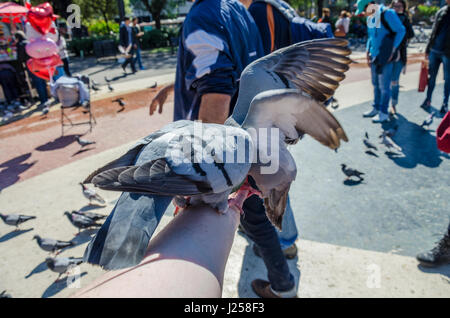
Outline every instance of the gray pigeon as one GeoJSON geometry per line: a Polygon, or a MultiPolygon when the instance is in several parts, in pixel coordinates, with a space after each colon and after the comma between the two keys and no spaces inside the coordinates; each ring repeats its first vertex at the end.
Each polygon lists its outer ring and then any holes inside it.
{"type": "Polygon", "coordinates": [[[80,136],[77,136],[76,139],[78,143],[82,148],[86,146],[91,145],[96,143],[95,141],[91,141],[85,140],[80,138],[80,136]]]}
{"type": "Polygon", "coordinates": [[[367,132],[365,134],[365,139],[363,139],[363,142],[365,146],[369,149],[373,149],[377,151],[378,150],[376,146],[372,144],[369,140],[369,136],[367,132]]]}
{"type": "Polygon", "coordinates": [[[363,175],[364,175],[364,173],[352,168],[347,168],[346,164],[341,164],[341,169],[343,173],[347,176],[346,180],[350,179],[352,177],[356,177],[360,180],[358,181],[363,181],[364,179],[360,176],[363,175]]]}
{"type": "Polygon", "coordinates": [[[92,201],[96,201],[101,204],[105,204],[107,202],[93,189],[88,188],[85,184],[81,183],[78,183],[81,185],[83,194],[89,201],[89,205],[90,203],[91,205],[92,201]]]}
{"type": "Polygon", "coordinates": [[[33,219],[37,218],[34,216],[30,216],[13,214],[5,215],[0,213],[0,216],[4,223],[8,225],[15,226],[16,226],[16,231],[19,230],[19,227],[18,227],[20,224],[32,219],[33,219]]]}
{"type": "MultiPolygon", "coordinates": [[[[190,204],[204,202],[220,210],[227,208],[226,195],[244,179],[247,165],[231,165],[215,161],[209,164],[202,162],[198,164],[174,164],[174,158],[184,159],[179,151],[181,132],[186,136],[191,136],[193,123],[189,121],[179,121],[170,124],[145,138],[121,157],[92,173],[84,182],[92,182],[103,189],[124,191],[110,215],[89,245],[85,253],[85,260],[108,269],[115,269],[137,265],[145,254],[149,240],[173,196],[191,196],[190,204]]],[[[235,135],[246,141],[250,149],[253,137],[249,140],[245,131],[254,132],[259,128],[270,127],[280,128],[281,140],[294,143],[307,133],[323,144],[333,149],[339,148],[340,140],[348,141],[346,135],[333,115],[323,107],[323,103],[333,95],[348,68],[350,51],[347,47],[347,41],[340,39],[322,39],[303,42],[275,52],[250,64],[241,75],[239,97],[232,116],[225,124],[236,128],[235,135]]],[[[251,167],[249,172],[264,195],[267,215],[275,225],[280,226],[289,188],[296,175],[295,163],[285,144],[281,143],[279,148],[280,168],[277,174],[262,175],[260,170],[265,158],[263,152],[258,152],[252,156],[258,159],[251,167]]],[[[187,158],[197,155],[195,151],[187,154],[187,158]]],[[[224,126],[216,125],[218,130],[222,130],[224,126]]]]}
{"type": "Polygon", "coordinates": [[[73,225],[78,228],[78,231],[77,236],[80,232],[80,229],[86,229],[94,227],[101,227],[101,224],[96,223],[94,220],[86,216],[74,213],[72,214],[67,211],[64,213],[72,224],[73,225]]]}
{"type": "Polygon", "coordinates": [[[436,113],[434,110],[423,122],[420,127],[424,128],[429,126],[433,123],[433,119],[436,114],[436,113]]]}
{"type": "Polygon", "coordinates": [[[97,221],[105,219],[107,216],[105,215],[92,212],[86,211],[78,211],[74,210],[70,213],[73,214],[77,214],[85,216],[95,221],[97,221]]]}
{"type": "Polygon", "coordinates": [[[47,257],[45,260],[47,266],[50,270],[59,274],[58,278],[55,280],[58,281],[62,275],[68,272],[71,268],[83,263],[83,259],[81,258],[68,257],[64,258],[57,258],[47,257]]]}
{"type": "Polygon", "coordinates": [[[113,92],[114,90],[114,89],[108,82],[107,86],[110,92],[113,92]]]}
{"type": "Polygon", "coordinates": [[[5,291],[7,290],[5,290],[1,292],[0,295],[0,299],[3,298],[12,298],[12,296],[5,291]]]}
{"type": "Polygon", "coordinates": [[[380,137],[382,139],[381,142],[382,144],[386,146],[389,150],[394,149],[400,152],[402,151],[402,148],[398,145],[389,137],[388,132],[384,131],[383,132],[380,137]]]}
{"type": "Polygon", "coordinates": [[[33,239],[37,239],[36,240],[40,248],[45,251],[53,253],[58,252],[58,251],[67,247],[74,246],[74,243],[71,241],[61,241],[49,238],[42,238],[38,235],[34,235],[33,239]]]}
{"type": "Polygon", "coordinates": [[[395,126],[389,129],[383,131],[383,132],[379,137],[381,138],[383,134],[387,135],[387,136],[392,138],[393,137],[394,137],[397,132],[399,126],[397,125],[395,125],[395,126]]]}

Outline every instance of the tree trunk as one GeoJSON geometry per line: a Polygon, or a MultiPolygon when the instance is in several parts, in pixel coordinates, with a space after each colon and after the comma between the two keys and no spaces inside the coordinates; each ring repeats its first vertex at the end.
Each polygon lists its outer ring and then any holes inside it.
{"type": "Polygon", "coordinates": [[[107,17],[106,12],[102,11],[102,14],[106,23],[106,26],[108,35],[110,35],[111,31],[109,27],[109,23],[107,22],[109,22],[107,17]]]}
{"type": "Polygon", "coordinates": [[[323,13],[322,15],[323,4],[324,0],[317,0],[317,15],[319,18],[322,17],[323,13]]]}

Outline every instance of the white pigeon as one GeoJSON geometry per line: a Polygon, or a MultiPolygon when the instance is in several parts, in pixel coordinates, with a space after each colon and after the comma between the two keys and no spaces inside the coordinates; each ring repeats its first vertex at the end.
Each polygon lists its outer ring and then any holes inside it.
{"type": "Polygon", "coordinates": [[[381,141],[381,143],[386,146],[390,151],[392,148],[400,152],[402,152],[402,148],[393,141],[389,135],[389,132],[387,131],[382,131],[384,132],[380,135],[381,141]]]}
{"type": "Polygon", "coordinates": [[[87,200],[88,198],[90,205],[92,201],[96,201],[100,203],[100,204],[104,204],[107,202],[93,189],[89,188],[85,185],[82,183],[78,183],[80,184],[82,188],[82,192],[86,199],[87,197],[87,200]]]}

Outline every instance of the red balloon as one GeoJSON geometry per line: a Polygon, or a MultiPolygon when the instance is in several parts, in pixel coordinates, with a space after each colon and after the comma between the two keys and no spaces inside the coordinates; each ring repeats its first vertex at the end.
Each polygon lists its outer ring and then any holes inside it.
{"type": "Polygon", "coordinates": [[[49,81],[51,76],[53,76],[55,72],[55,67],[53,66],[49,66],[47,67],[43,66],[37,62],[35,61],[37,60],[30,58],[27,62],[27,66],[30,71],[35,75],[40,78],[45,79],[43,80],[49,81]]]}
{"type": "Polygon", "coordinates": [[[27,15],[28,20],[35,29],[42,34],[47,34],[50,30],[52,25],[53,17],[53,9],[51,5],[47,2],[34,7],[31,7],[27,15]]]}
{"type": "Polygon", "coordinates": [[[52,56],[44,58],[38,59],[34,59],[37,66],[41,66],[43,68],[51,66],[51,67],[55,67],[61,65],[63,65],[63,63],[59,55],[57,54],[53,54],[52,56]]]}

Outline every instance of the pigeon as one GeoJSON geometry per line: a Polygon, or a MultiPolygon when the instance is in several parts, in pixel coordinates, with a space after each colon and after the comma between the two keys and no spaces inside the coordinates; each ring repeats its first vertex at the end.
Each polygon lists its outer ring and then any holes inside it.
{"type": "Polygon", "coordinates": [[[365,151],[365,153],[371,156],[378,157],[379,157],[376,153],[370,150],[366,150],[368,151],[365,151]]]}
{"type": "Polygon", "coordinates": [[[70,213],[74,214],[78,214],[81,215],[88,217],[93,220],[96,221],[105,219],[108,216],[92,212],[86,211],[75,211],[75,210],[70,213]]]}
{"type": "Polygon", "coordinates": [[[35,216],[30,216],[13,214],[5,215],[0,213],[0,216],[4,223],[8,225],[15,226],[16,226],[16,231],[19,230],[19,226],[20,224],[32,219],[34,219],[37,217],[35,216]]]}
{"type": "Polygon", "coordinates": [[[113,92],[114,90],[114,88],[108,83],[107,85],[110,92],[113,92]]]}
{"type": "Polygon", "coordinates": [[[121,107],[125,107],[126,103],[124,102],[122,97],[120,98],[118,98],[112,101],[113,102],[117,102],[121,107]]]}
{"type": "Polygon", "coordinates": [[[110,83],[112,81],[105,76],[104,79],[106,83],[110,83]]]}
{"type": "MultiPolygon", "coordinates": [[[[206,203],[220,212],[229,206],[225,195],[237,187],[244,180],[247,168],[264,198],[267,214],[272,223],[280,227],[289,187],[296,175],[295,163],[285,144],[281,143],[279,148],[280,168],[278,173],[264,176],[260,170],[266,157],[257,149],[253,134],[258,128],[271,127],[279,128],[280,140],[295,143],[306,133],[332,149],[338,148],[341,140],[349,140],[342,128],[332,114],[322,104],[333,95],[348,68],[350,51],[347,46],[348,41],[340,39],[322,39],[299,43],[277,51],[250,64],[241,75],[239,98],[233,113],[225,125],[201,124],[204,130],[214,129],[231,131],[234,136],[256,152],[252,158],[258,158],[249,168],[248,162],[231,165],[218,161],[196,163],[184,162],[177,164],[175,159],[188,159],[197,154],[195,148],[184,157],[179,151],[181,141],[192,136],[193,123],[189,121],[177,121],[146,137],[122,156],[100,168],[87,177],[84,183],[93,183],[104,190],[123,191],[113,210],[86,250],[84,258],[87,262],[99,265],[106,269],[116,269],[133,266],[141,261],[145,253],[149,240],[167,207],[173,198],[183,205],[184,196],[190,196],[189,205],[206,203]]],[[[213,141],[218,147],[221,143],[217,140],[213,141]]],[[[237,141],[233,137],[230,146],[237,141]]],[[[204,147],[199,145],[198,152],[204,147]]]]}
{"type": "Polygon", "coordinates": [[[58,279],[57,277],[56,281],[59,281],[60,277],[64,274],[66,273],[72,268],[83,263],[83,259],[81,258],[68,257],[62,258],[56,258],[48,257],[44,260],[47,266],[50,270],[59,274],[58,279]]]}
{"type": "Polygon", "coordinates": [[[91,81],[93,86],[99,86],[99,83],[97,82],[93,79],[91,81]]]}
{"type": "Polygon", "coordinates": [[[388,132],[384,131],[380,137],[382,139],[381,142],[384,145],[390,150],[392,149],[396,150],[400,152],[402,151],[402,148],[398,145],[388,136],[388,132]]]}
{"type": "Polygon", "coordinates": [[[433,111],[423,122],[420,127],[424,128],[429,126],[433,123],[433,119],[436,113],[436,112],[433,111]]]}
{"type": "Polygon", "coordinates": [[[155,83],[151,86],[148,88],[156,88],[157,87],[157,83],[155,80],[155,83]]]}
{"type": "Polygon", "coordinates": [[[101,204],[105,204],[106,202],[99,194],[98,195],[94,189],[92,189],[88,188],[85,184],[81,183],[78,183],[81,185],[83,194],[89,201],[90,205],[92,202],[92,201],[96,201],[101,204]]]}
{"type": "Polygon", "coordinates": [[[377,151],[378,150],[376,146],[372,144],[369,140],[369,136],[367,132],[365,134],[365,139],[363,139],[363,142],[365,146],[369,149],[373,149],[377,151]]]}
{"type": "Polygon", "coordinates": [[[69,220],[72,224],[73,225],[78,228],[78,232],[76,235],[80,234],[80,229],[87,229],[93,227],[99,227],[102,225],[97,223],[92,219],[86,216],[78,214],[72,213],[72,214],[67,211],[63,214],[67,216],[69,220]]]}
{"type": "Polygon", "coordinates": [[[8,298],[12,298],[12,296],[5,291],[7,290],[3,290],[0,294],[0,299],[3,298],[3,299],[8,298]]]}
{"type": "Polygon", "coordinates": [[[94,91],[98,91],[101,89],[98,87],[99,86],[93,85],[91,86],[94,91]]]}
{"type": "Polygon", "coordinates": [[[347,176],[346,180],[350,179],[351,177],[355,177],[359,178],[359,181],[363,181],[364,179],[360,176],[363,175],[364,175],[364,173],[359,171],[355,169],[349,168],[347,168],[346,164],[341,164],[341,169],[343,173],[347,176]]]}
{"type": "Polygon", "coordinates": [[[45,251],[54,253],[58,251],[67,247],[74,246],[74,242],[70,241],[61,241],[49,238],[42,238],[38,235],[34,235],[33,239],[37,239],[36,240],[40,248],[45,251]]]}
{"type": "Polygon", "coordinates": [[[381,138],[383,135],[384,134],[389,137],[394,137],[397,132],[399,126],[397,125],[394,126],[394,127],[387,130],[384,130],[380,136],[379,134],[379,138],[381,138]]]}
{"type": "Polygon", "coordinates": [[[81,148],[85,148],[83,147],[90,145],[97,143],[94,141],[85,140],[81,138],[79,137],[81,136],[77,136],[76,139],[78,143],[81,147],[81,148]]]}

